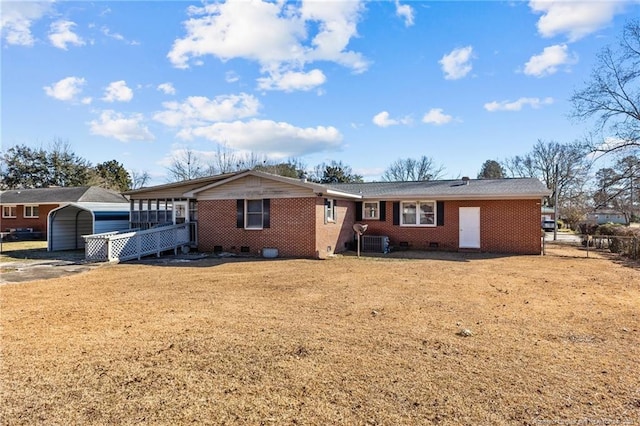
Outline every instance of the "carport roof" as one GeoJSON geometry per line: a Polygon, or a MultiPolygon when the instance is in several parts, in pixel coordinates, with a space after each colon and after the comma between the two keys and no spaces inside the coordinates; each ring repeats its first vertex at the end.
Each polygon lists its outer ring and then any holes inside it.
{"type": "Polygon", "coordinates": [[[115,203],[128,203],[128,200],[120,194],[103,188],[92,186],[85,186],[81,187],[64,187],[44,188],[24,189],[8,190],[0,192],[0,204],[41,204],[64,203],[80,202],[115,203]]]}

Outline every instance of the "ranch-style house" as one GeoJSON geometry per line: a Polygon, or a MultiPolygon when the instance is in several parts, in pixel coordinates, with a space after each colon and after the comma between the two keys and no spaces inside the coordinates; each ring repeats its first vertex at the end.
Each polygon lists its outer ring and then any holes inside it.
{"type": "Polygon", "coordinates": [[[353,247],[355,235],[352,225],[359,223],[368,225],[366,236],[386,236],[392,249],[471,251],[522,254],[539,254],[541,250],[540,212],[542,199],[550,192],[539,180],[528,178],[506,179],[464,179],[411,182],[381,182],[346,184],[320,184],[301,179],[288,178],[258,171],[242,171],[128,191],[124,194],[130,199],[130,227],[146,229],[165,223],[191,223],[192,244],[200,251],[261,254],[265,248],[276,249],[280,256],[324,258],[353,247]]]}

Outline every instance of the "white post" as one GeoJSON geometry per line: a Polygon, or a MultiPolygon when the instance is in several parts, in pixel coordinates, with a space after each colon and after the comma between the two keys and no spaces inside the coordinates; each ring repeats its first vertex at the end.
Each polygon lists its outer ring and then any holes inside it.
{"type": "Polygon", "coordinates": [[[360,238],[361,234],[360,233],[356,233],[357,235],[357,257],[360,257],[360,238]]]}

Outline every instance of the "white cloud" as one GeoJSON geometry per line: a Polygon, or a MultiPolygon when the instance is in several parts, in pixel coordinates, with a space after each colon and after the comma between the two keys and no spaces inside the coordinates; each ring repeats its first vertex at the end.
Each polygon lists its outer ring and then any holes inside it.
{"type": "Polygon", "coordinates": [[[71,76],[63,79],[49,86],[43,87],[45,93],[49,96],[62,101],[74,101],[77,95],[82,92],[82,86],[86,84],[86,80],[83,78],[75,77],[71,76]]]}
{"type": "Polygon", "coordinates": [[[233,71],[227,71],[225,74],[225,81],[229,83],[234,83],[240,80],[240,77],[233,71]]]}
{"type": "Polygon", "coordinates": [[[111,32],[111,31],[108,27],[104,26],[99,30],[106,36],[130,45],[139,45],[140,43],[136,41],[131,41],[126,39],[122,34],[118,33],[111,32]]]}
{"type": "Polygon", "coordinates": [[[318,69],[314,69],[306,73],[302,72],[289,71],[282,74],[275,72],[267,77],[262,78],[258,78],[258,87],[262,90],[279,90],[289,92],[296,90],[309,91],[325,83],[326,77],[322,71],[318,69]]]}
{"type": "Polygon", "coordinates": [[[508,101],[500,101],[502,102],[493,101],[484,105],[485,110],[490,112],[501,111],[520,111],[524,106],[528,105],[535,109],[539,108],[544,105],[549,105],[554,102],[553,98],[549,97],[543,99],[537,98],[524,98],[524,97],[512,102],[508,101]]]}
{"type": "Polygon", "coordinates": [[[165,94],[169,95],[173,95],[176,94],[176,90],[172,83],[168,82],[166,82],[157,86],[157,90],[161,91],[165,94]]]}
{"type": "Polygon", "coordinates": [[[35,40],[31,32],[31,27],[34,22],[40,19],[52,10],[53,3],[49,2],[36,2],[2,1],[1,6],[2,10],[0,14],[0,32],[2,37],[9,45],[32,46],[35,40]]]}
{"type": "Polygon", "coordinates": [[[473,50],[472,46],[468,46],[461,48],[457,48],[447,54],[445,54],[439,62],[445,75],[445,79],[452,80],[463,78],[472,70],[472,66],[470,62],[472,58],[473,50]]]}
{"type": "Polygon", "coordinates": [[[404,19],[405,25],[407,27],[414,25],[414,10],[411,6],[407,5],[401,5],[399,1],[400,0],[396,0],[395,4],[396,8],[396,15],[404,19]]]}
{"type": "Polygon", "coordinates": [[[300,156],[313,153],[336,149],[340,147],[343,135],[334,127],[321,126],[304,128],[296,127],[288,123],[254,119],[247,122],[240,121],[216,123],[209,126],[198,127],[179,134],[180,138],[187,139],[194,137],[202,137],[215,142],[225,144],[230,148],[238,150],[245,150],[258,153],[269,153],[270,157],[278,159],[300,156]]]}
{"type": "Polygon", "coordinates": [[[443,113],[443,109],[439,108],[431,108],[423,117],[421,121],[428,124],[441,125],[446,124],[452,121],[453,117],[449,115],[443,113]]]}
{"type": "Polygon", "coordinates": [[[565,44],[546,47],[541,54],[532,56],[525,65],[524,72],[527,75],[538,77],[544,77],[556,73],[560,65],[571,65],[577,63],[577,55],[573,54],[569,54],[568,46],[565,44]]]}
{"type": "Polygon", "coordinates": [[[383,111],[373,116],[372,122],[378,126],[383,128],[395,125],[404,124],[410,124],[412,121],[410,117],[408,116],[398,119],[392,119],[387,111],[383,111]]]}
{"type": "MultiPolygon", "coordinates": [[[[350,40],[357,35],[357,25],[363,7],[361,1],[325,2],[312,1],[300,3],[260,1],[246,2],[234,1],[187,8],[191,18],[184,23],[186,34],[184,38],[176,39],[167,57],[176,68],[188,68],[191,63],[200,61],[203,56],[212,55],[224,61],[235,58],[241,58],[259,63],[263,74],[273,81],[280,81],[278,77],[294,73],[305,74],[304,65],[317,61],[328,61],[338,63],[357,72],[364,72],[369,64],[360,53],[347,50],[350,40]],[[312,32],[307,29],[314,27],[317,31],[312,32]]],[[[285,88],[293,89],[291,85],[283,84],[285,88]]],[[[272,84],[274,89],[280,85],[272,84]]]]}
{"type": "Polygon", "coordinates": [[[114,82],[110,83],[109,86],[105,89],[105,93],[102,99],[106,102],[129,102],[133,97],[133,92],[126,84],[124,80],[114,82]]]}
{"type": "Polygon", "coordinates": [[[100,115],[99,120],[92,120],[90,123],[90,130],[92,134],[113,138],[125,142],[134,140],[145,141],[150,141],[156,138],[143,123],[144,117],[140,114],[132,114],[128,117],[125,116],[112,110],[104,110],[100,115]]]}
{"type": "Polygon", "coordinates": [[[616,13],[623,12],[626,1],[579,1],[557,0],[533,0],[528,3],[533,12],[542,14],[537,23],[538,33],[544,37],[551,37],[565,33],[570,41],[575,41],[598,30],[611,22],[616,13]]]}
{"type": "Polygon", "coordinates": [[[60,20],[53,23],[50,25],[49,39],[53,46],[67,51],[67,45],[70,44],[80,46],[85,44],[84,40],[71,30],[77,25],[71,21],[60,20]]]}
{"type": "MultiPolygon", "coordinates": [[[[222,95],[209,100],[207,97],[198,96],[188,97],[183,103],[175,102],[166,102],[162,104],[165,110],[155,114],[153,118],[157,121],[171,127],[182,127],[187,128],[194,126],[200,126],[215,122],[237,120],[235,119],[251,117],[257,115],[260,103],[254,96],[243,93],[236,95],[222,95]]],[[[188,129],[182,130],[188,132],[188,129]]]]}

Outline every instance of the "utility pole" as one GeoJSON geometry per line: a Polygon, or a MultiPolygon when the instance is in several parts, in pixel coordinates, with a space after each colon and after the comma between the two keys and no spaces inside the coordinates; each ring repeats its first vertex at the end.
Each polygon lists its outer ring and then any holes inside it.
{"type": "Polygon", "coordinates": [[[553,240],[557,242],[557,231],[558,209],[558,186],[559,168],[557,162],[556,163],[555,167],[554,186],[554,235],[553,240]]]}

